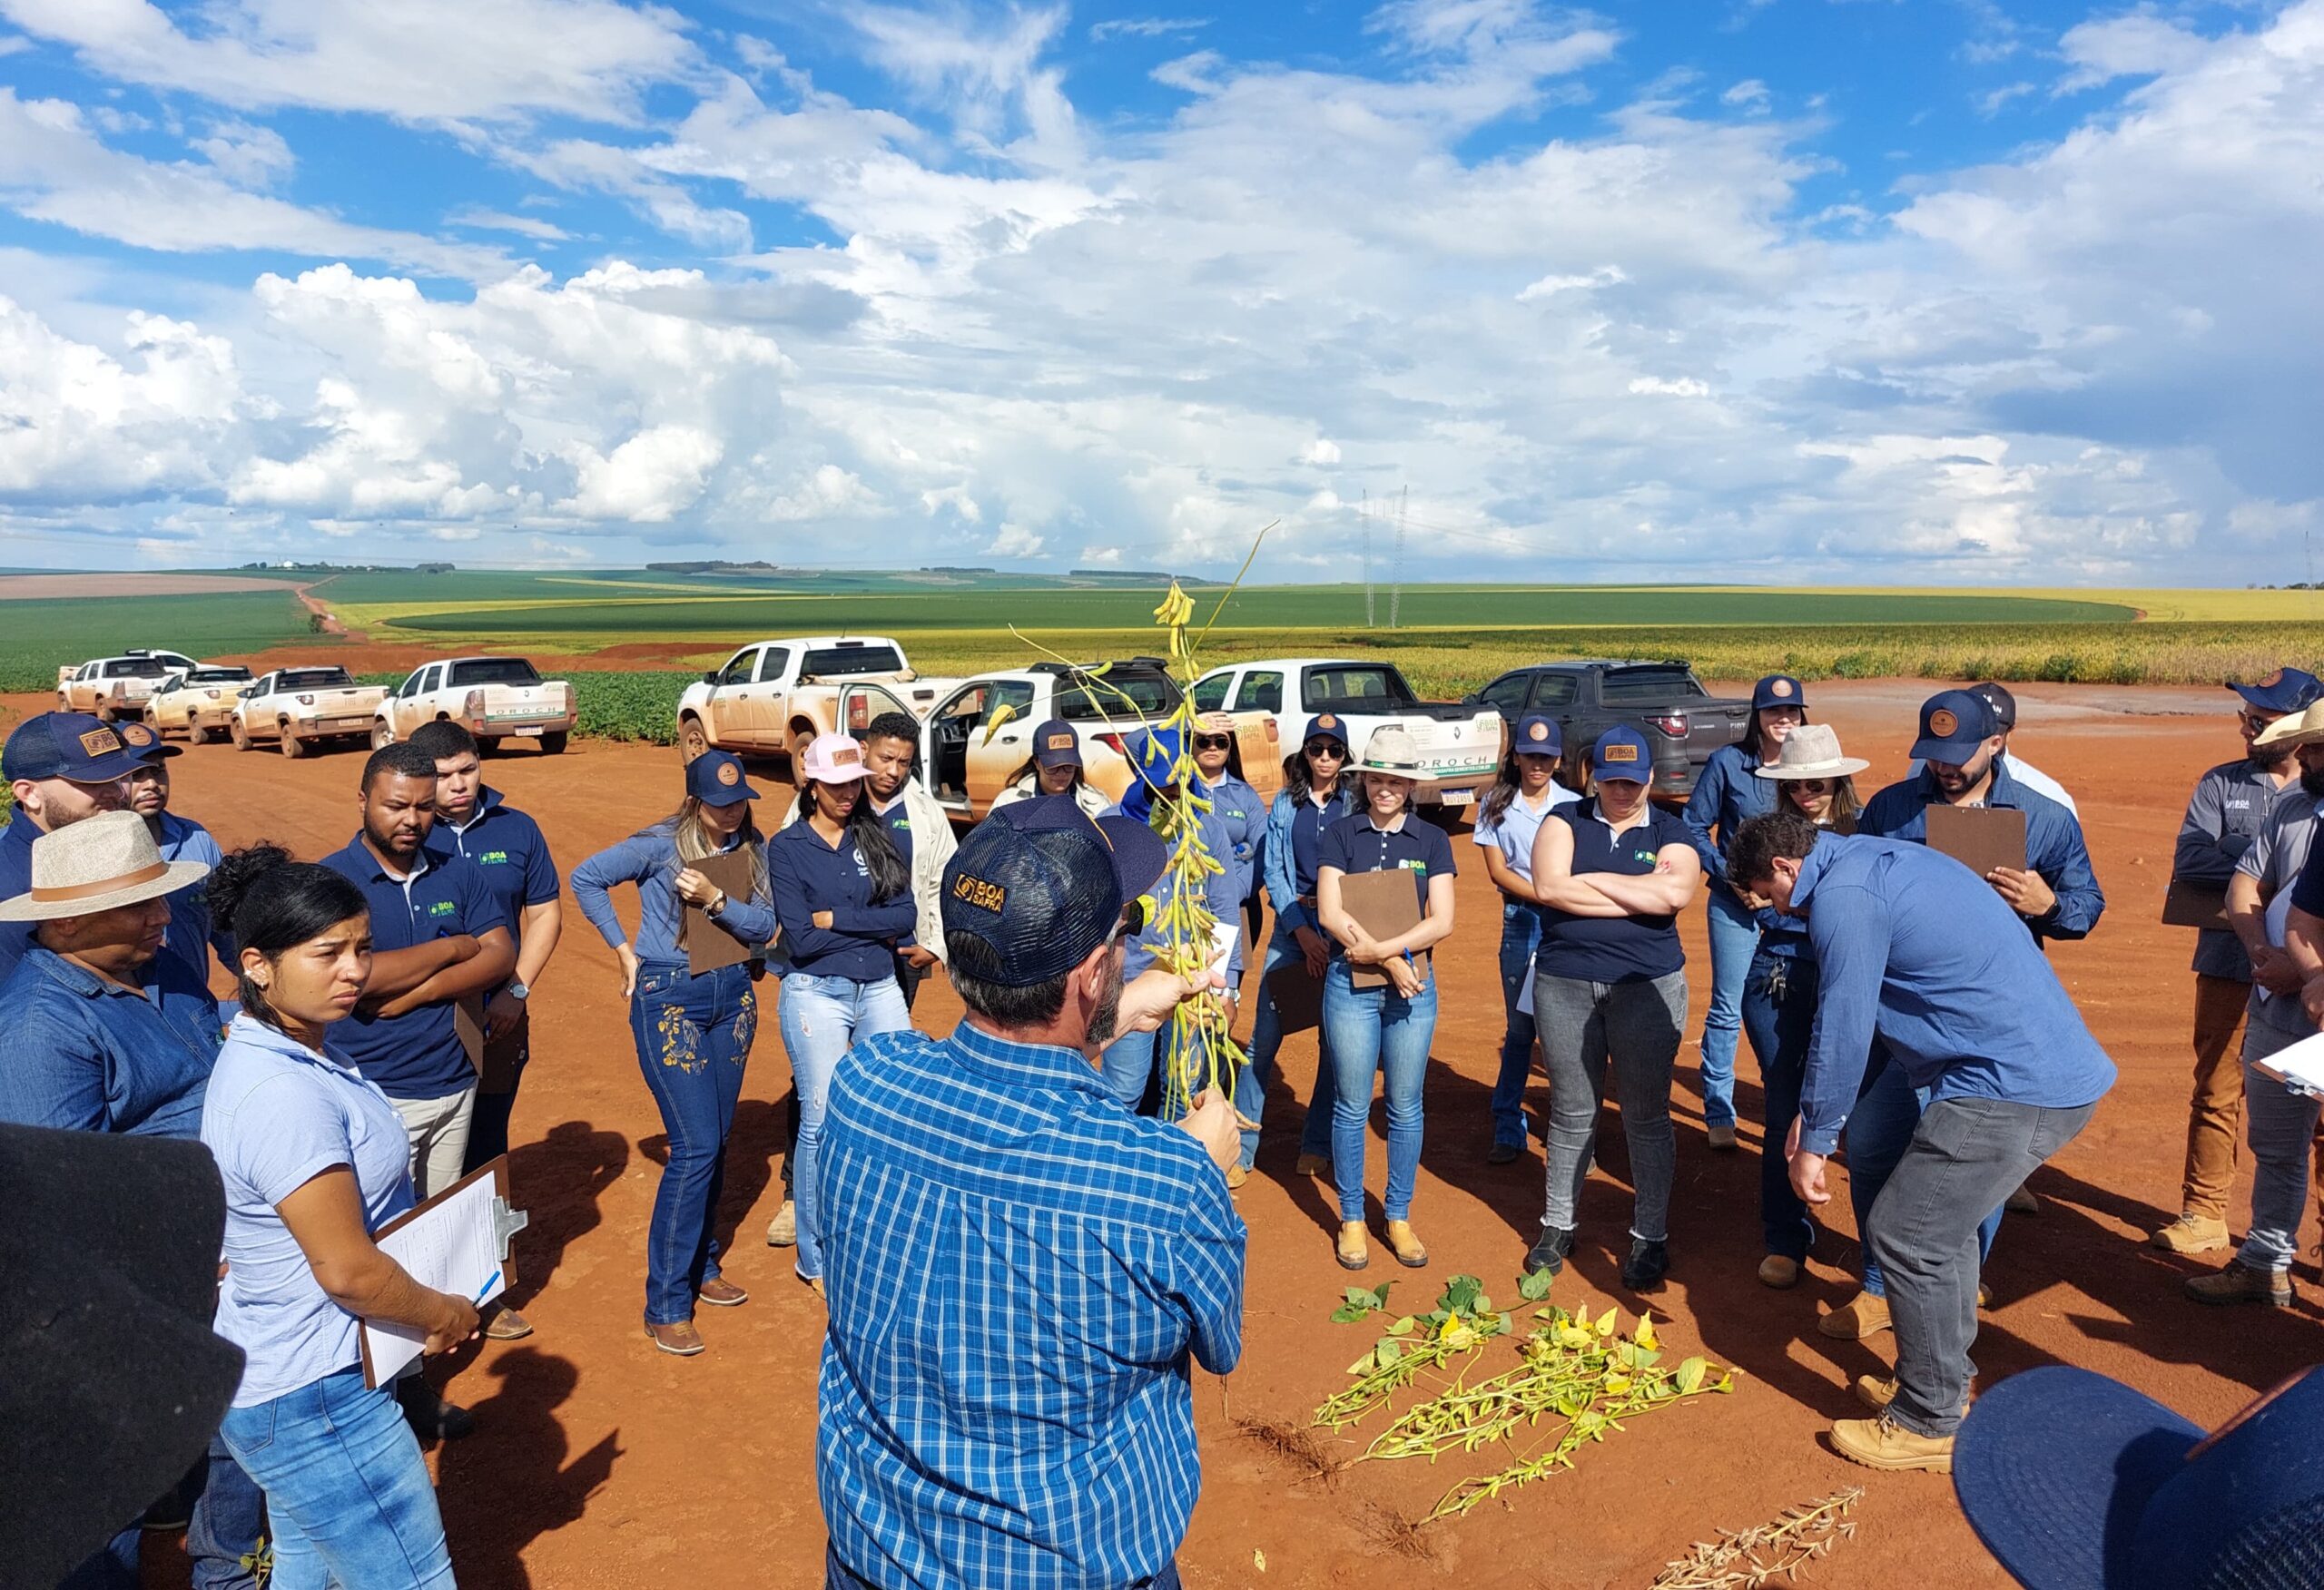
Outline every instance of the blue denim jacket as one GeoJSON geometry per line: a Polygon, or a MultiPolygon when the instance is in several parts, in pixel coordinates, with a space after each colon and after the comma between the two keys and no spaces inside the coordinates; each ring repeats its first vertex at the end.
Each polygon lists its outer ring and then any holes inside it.
{"type": "MultiPolygon", "coordinates": [[[[609,946],[617,947],[627,941],[641,961],[684,964],[689,957],[677,942],[685,908],[675,890],[675,879],[682,869],[671,828],[658,824],[586,859],[574,869],[569,880],[579,908],[609,946]],[[634,940],[625,934],[610,897],[610,888],[623,882],[635,883],[641,903],[639,926],[634,940]]],[[[746,944],[763,945],[774,937],[777,920],[769,902],[729,898],[716,923],[746,944]]]]}
{"type": "Polygon", "coordinates": [[[143,994],[118,986],[34,943],[0,992],[0,1020],[9,1035],[11,1053],[0,1070],[0,1121],[42,1127],[186,1138],[199,1135],[206,1088],[223,1037],[219,1006],[178,957],[163,950],[143,969],[143,994]]]}
{"type": "Polygon", "coordinates": [[[1740,743],[1719,747],[1709,759],[1682,814],[1711,888],[1732,898],[1738,897],[1727,878],[1726,860],[1740,826],[1749,819],[1773,811],[1776,790],[1772,781],[1756,777],[1761,760],[1740,743]]]}
{"type": "Polygon", "coordinates": [[[1353,777],[1344,777],[1332,798],[1319,806],[1311,799],[1296,800],[1289,790],[1278,793],[1270,809],[1259,858],[1267,895],[1276,918],[1276,932],[1287,935],[1297,927],[1317,928],[1311,908],[1301,903],[1302,897],[1314,894],[1315,887],[1315,857],[1322,829],[1354,810],[1353,777]]]}

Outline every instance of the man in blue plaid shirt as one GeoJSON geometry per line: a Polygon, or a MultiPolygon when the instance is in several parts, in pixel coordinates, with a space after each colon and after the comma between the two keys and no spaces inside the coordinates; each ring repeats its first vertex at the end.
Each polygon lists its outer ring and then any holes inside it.
{"type": "Polygon", "coordinates": [[[821,1375],[817,1477],[831,1538],[828,1580],[837,1590],[1025,1586],[1053,1590],[1178,1586],[1174,1557],[1200,1487],[1188,1360],[1223,1375],[1238,1361],[1246,1232],[1224,1182],[1241,1148],[1231,1105],[1214,1089],[1175,1124],[1136,1117],[1108,1093],[1092,1059],[1117,1032],[1154,1030],[1193,989],[1160,969],[1123,984],[1124,942],[1166,860],[1160,841],[1135,819],[1090,820],[1068,801],[1039,800],[1000,810],[973,831],[944,869],[941,907],[951,979],[970,1013],[948,1039],[890,1033],[857,1045],[842,1060],[831,1089],[824,1140],[826,1276],[831,1316],[821,1375]]]}

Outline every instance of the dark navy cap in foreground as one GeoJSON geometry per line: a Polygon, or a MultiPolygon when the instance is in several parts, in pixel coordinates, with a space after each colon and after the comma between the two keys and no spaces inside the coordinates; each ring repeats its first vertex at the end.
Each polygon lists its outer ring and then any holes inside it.
{"type": "Polygon", "coordinates": [[[2310,1369],[2247,1408],[2212,1434],[2125,1385],[2081,1369],[2051,1365],[2006,1379],[1972,1405],[1956,1439],[1952,1473],[1958,1499],[1975,1533],[2013,1576],[2032,1590],[2291,1590],[2324,1584],[2324,1369],[2310,1369]]]}
{"type": "Polygon", "coordinates": [[[686,788],[688,795],[712,806],[725,806],[759,798],[759,792],[747,781],[742,761],[731,753],[712,749],[697,758],[686,768],[686,788]]]}
{"type": "Polygon", "coordinates": [[[126,749],[113,728],[90,713],[48,712],[28,718],[10,733],[0,754],[0,770],[10,781],[59,778],[77,783],[105,784],[129,776],[143,761],[126,749]]]}
{"type": "Polygon", "coordinates": [[[1751,704],[1754,712],[1767,708],[1796,707],[1805,711],[1806,704],[1804,690],[1800,681],[1791,676],[1772,675],[1762,678],[1755,685],[1751,704]]]}
{"type": "Polygon", "coordinates": [[[2301,711],[2324,694],[2324,683],[2313,674],[2295,668],[2279,668],[2264,681],[2255,684],[2230,683],[2228,687],[2256,709],[2283,713],[2301,711]]]}
{"type": "Polygon", "coordinates": [[[1654,775],[1652,749],[1642,732],[1628,726],[1617,726],[1605,731],[1593,744],[1590,753],[1590,771],[1599,780],[1615,779],[1650,784],[1654,775]]]}
{"type": "Polygon", "coordinates": [[[1985,698],[1969,690],[1951,690],[1935,693],[1924,703],[1919,716],[1919,734],[1910,754],[1916,760],[1956,766],[1968,762],[1985,741],[2001,733],[2001,725],[1992,705],[1985,698]]]}
{"type": "Polygon", "coordinates": [[[1145,824],[1120,816],[1092,820],[1070,801],[1061,799],[1021,802],[998,809],[968,834],[943,869],[940,907],[944,931],[974,938],[986,952],[963,960],[955,946],[954,963],[970,977],[1011,988],[1036,986],[1073,970],[1117,929],[1125,905],[1152,887],[1168,860],[1166,846],[1145,824]]]}
{"type": "Polygon", "coordinates": [[[1528,713],[1519,720],[1512,737],[1512,749],[1518,755],[1560,756],[1562,751],[1561,730],[1554,719],[1541,713],[1528,713]]]}

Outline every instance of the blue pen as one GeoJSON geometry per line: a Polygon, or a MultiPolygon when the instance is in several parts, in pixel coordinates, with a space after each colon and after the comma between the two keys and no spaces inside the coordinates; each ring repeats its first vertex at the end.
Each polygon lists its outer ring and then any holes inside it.
{"type": "Polygon", "coordinates": [[[479,1304],[486,1300],[501,1279],[502,1271],[497,1269],[479,1289],[478,1292],[471,1300],[473,1304],[479,1304]]]}

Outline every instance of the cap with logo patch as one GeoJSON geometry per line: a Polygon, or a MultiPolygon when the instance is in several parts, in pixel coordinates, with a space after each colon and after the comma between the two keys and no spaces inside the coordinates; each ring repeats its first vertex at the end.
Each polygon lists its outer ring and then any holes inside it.
{"type": "Polygon", "coordinates": [[[1078,768],[1083,765],[1078,733],[1068,721],[1053,719],[1043,722],[1035,730],[1033,737],[1033,760],[1039,767],[1073,766],[1078,768]]]}
{"type": "Polygon", "coordinates": [[[143,765],[149,765],[157,761],[183,754],[180,748],[167,744],[155,730],[142,722],[125,721],[113,725],[123,748],[143,765]]]}
{"type": "Polygon", "coordinates": [[[726,806],[759,798],[759,792],[748,783],[741,761],[731,753],[712,749],[697,758],[686,769],[686,794],[710,806],[726,806]]]}
{"type": "Polygon", "coordinates": [[[1652,749],[1641,731],[1628,726],[1617,726],[1605,731],[1593,744],[1590,754],[1590,771],[1600,783],[1610,779],[1650,784],[1654,776],[1652,749]]]}
{"type": "Polygon", "coordinates": [[[2315,675],[2298,669],[2279,667],[2267,678],[2255,684],[2230,682],[2228,686],[2253,708],[2282,714],[2300,711],[2324,694],[2324,682],[2315,675]]]}
{"type": "Polygon", "coordinates": [[[1309,741],[1323,739],[1335,741],[1344,753],[1349,745],[1344,720],[1331,712],[1324,712],[1316,715],[1310,722],[1305,738],[1309,741]]]}
{"type": "Polygon", "coordinates": [[[950,942],[957,934],[975,942],[966,957],[960,943],[950,944],[954,971],[1001,986],[1028,987],[1056,978],[1076,967],[1117,929],[1125,905],[1153,886],[1168,860],[1166,845],[1144,824],[1122,816],[1091,820],[1069,800],[1031,800],[997,809],[968,834],[943,869],[940,914],[950,942]]]}
{"type": "Polygon", "coordinates": [[[851,736],[836,732],[814,736],[800,758],[800,772],[806,780],[829,784],[852,783],[864,779],[869,771],[863,761],[861,745],[851,736]]]}
{"type": "Polygon", "coordinates": [[[2001,733],[2001,724],[1991,702],[1972,690],[1948,690],[1934,695],[1924,703],[1919,716],[1919,735],[1910,752],[1915,760],[1960,766],[1970,761],[1985,741],[2001,733]]]}
{"type": "Polygon", "coordinates": [[[1755,684],[1751,704],[1754,712],[1772,708],[1793,707],[1806,710],[1804,689],[1799,679],[1788,676],[1775,675],[1762,678],[1755,684]]]}
{"type": "Polygon", "coordinates": [[[55,779],[87,784],[110,783],[128,776],[143,763],[125,748],[114,729],[90,713],[48,712],[30,717],[10,732],[0,754],[0,771],[9,781],[55,779]]]}
{"type": "Polygon", "coordinates": [[[1512,749],[1517,755],[1559,756],[1562,751],[1561,731],[1556,720],[1542,713],[1528,713],[1518,721],[1512,736],[1512,749]]]}

